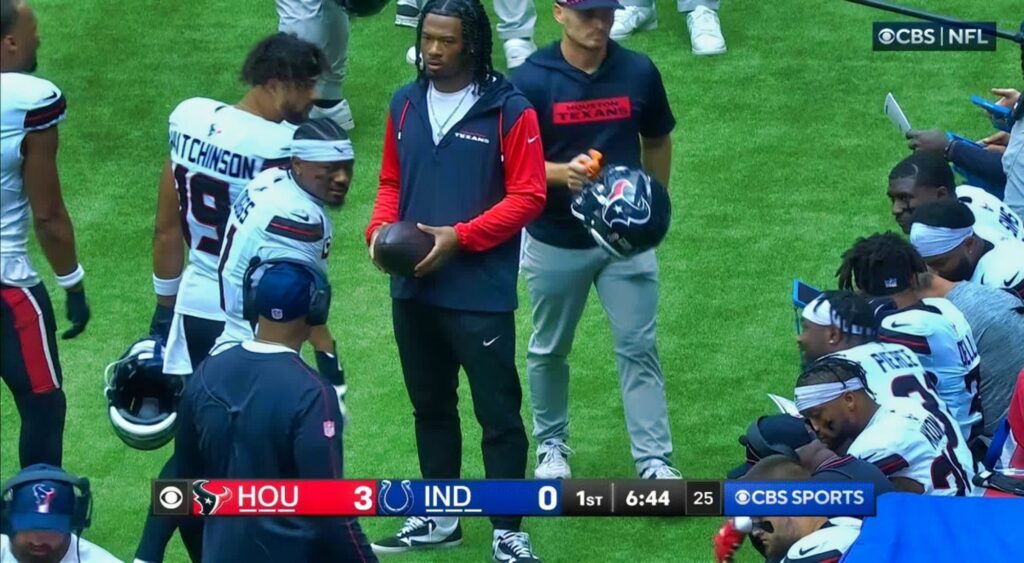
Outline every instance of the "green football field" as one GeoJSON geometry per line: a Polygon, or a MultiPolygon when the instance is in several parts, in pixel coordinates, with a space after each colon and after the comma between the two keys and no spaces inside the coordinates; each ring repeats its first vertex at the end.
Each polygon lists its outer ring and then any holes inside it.
{"type": "MultiPolygon", "coordinates": [[[[789,293],[794,276],[822,286],[830,284],[841,252],[857,236],[894,227],[883,191],[888,170],[906,153],[905,143],[882,113],[883,97],[892,90],[915,127],[942,126],[974,139],[988,134],[989,126],[967,98],[996,86],[1020,87],[1019,50],[1003,41],[995,53],[874,53],[871,47],[871,22],[900,19],[838,0],[725,0],[721,14],[729,52],[717,58],[691,56],[684,21],[672,2],[660,2],[660,29],[628,40],[627,46],[647,52],[661,69],[676,116],[672,183],[674,225],[661,249],[660,353],[666,377],[677,465],[686,477],[717,479],[744,457],[737,438],[753,418],[772,409],[765,393],[791,394],[798,361],[789,293]]],[[[141,452],[126,448],[110,431],[103,394],[103,369],[147,330],[154,303],[151,280],[151,238],[158,177],[167,152],[166,118],[178,101],[197,95],[234,103],[244,91],[236,76],[247,48],[277,27],[271,0],[100,3],[95,0],[34,0],[42,39],[38,75],[54,81],[67,95],[70,116],[61,127],[60,165],[65,197],[74,221],[93,319],[84,336],[59,343],[68,400],[64,466],[91,479],[95,498],[93,525],[85,536],[126,560],[132,558],[148,505],[149,485],[172,450],[141,452]]],[[[379,16],[353,22],[346,93],[355,113],[356,176],[347,206],[334,214],[335,235],[329,273],[336,292],[330,321],[348,370],[351,423],[344,436],[347,478],[418,477],[411,408],[403,385],[391,328],[387,279],[369,263],[362,237],[375,192],[386,107],[391,93],[415,74],[403,59],[414,32],[393,26],[393,6],[379,16]]],[[[598,302],[591,303],[579,328],[573,353],[572,419],[573,475],[580,478],[633,477],[609,330],[598,302]]],[[[526,520],[536,552],[547,561],[707,561],[719,519],[566,519],[526,520]]],[[[908,4],[1015,29],[1021,16],[1019,0],[908,0],[908,4]]],[[[466,520],[464,545],[459,549],[393,558],[408,561],[482,561],[490,558],[490,530],[486,519],[466,520]]],[[[3,478],[17,471],[18,415],[6,387],[0,395],[3,478]]],[[[479,435],[465,383],[461,388],[466,478],[483,477],[479,435]]],[[[548,2],[539,2],[538,44],[559,37],[548,2]]],[[[522,380],[530,324],[526,293],[522,292],[518,340],[522,380]]],[[[62,328],[64,301],[36,247],[33,256],[52,294],[62,328]]],[[[398,519],[362,519],[370,539],[395,531],[398,519]]],[[[179,540],[173,539],[167,561],[187,560],[179,540]]],[[[495,62],[503,69],[500,42],[496,41],[495,62]]]]}

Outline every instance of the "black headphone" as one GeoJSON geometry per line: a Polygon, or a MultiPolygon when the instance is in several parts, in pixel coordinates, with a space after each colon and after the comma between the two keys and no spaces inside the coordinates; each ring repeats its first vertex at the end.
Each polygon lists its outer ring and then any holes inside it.
{"type": "Polygon", "coordinates": [[[6,482],[0,492],[0,530],[10,532],[10,506],[13,501],[14,490],[22,485],[40,481],[55,481],[69,484],[75,492],[71,517],[70,526],[73,532],[79,535],[91,525],[92,500],[89,481],[87,478],[74,476],[55,467],[51,469],[40,469],[24,470],[6,482]]]}
{"type": "MultiPolygon", "coordinates": [[[[761,416],[750,424],[747,429],[745,435],[739,438],[739,442],[743,445],[755,451],[759,455],[763,452],[768,452],[767,455],[762,455],[761,459],[770,455],[781,455],[799,462],[799,457],[794,448],[782,443],[769,443],[760,431],[759,422],[767,417],[761,416]]],[[[756,462],[756,460],[747,460],[749,461],[756,462]]]]}
{"type": "Polygon", "coordinates": [[[331,287],[325,275],[317,269],[312,268],[307,264],[292,259],[282,258],[270,259],[264,261],[257,257],[253,257],[243,277],[243,318],[251,323],[256,323],[258,318],[255,303],[255,288],[253,282],[253,277],[258,270],[265,269],[277,264],[287,263],[307,271],[313,278],[310,295],[309,311],[306,316],[307,322],[311,327],[326,324],[329,314],[331,299],[331,287]]]}

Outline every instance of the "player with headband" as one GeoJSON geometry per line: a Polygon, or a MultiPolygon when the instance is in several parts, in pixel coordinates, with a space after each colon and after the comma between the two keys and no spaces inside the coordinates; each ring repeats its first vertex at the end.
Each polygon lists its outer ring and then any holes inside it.
{"type": "Polygon", "coordinates": [[[972,491],[973,465],[971,455],[958,429],[952,428],[958,442],[955,447],[939,420],[911,399],[894,398],[880,406],[866,387],[864,370],[856,363],[838,357],[826,357],[812,364],[798,378],[795,390],[796,407],[809,422],[821,441],[836,453],[849,455],[872,462],[902,491],[941,496],[965,496],[972,491]]]}
{"type": "Polygon", "coordinates": [[[910,241],[929,267],[944,278],[954,282],[965,281],[1009,290],[1024,299],[1024,242],[1011,239],[993,241],[982,238],[975,230],[975,216],[967,206],[959,201],[948,200],[929,203],[916,210],[911,220],[910,241]]]}

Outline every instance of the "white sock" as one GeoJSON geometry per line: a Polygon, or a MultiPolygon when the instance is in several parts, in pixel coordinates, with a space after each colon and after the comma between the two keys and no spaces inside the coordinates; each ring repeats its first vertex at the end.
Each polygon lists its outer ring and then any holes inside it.
{"type": "Polygon", "coordinates": [[[494,529],[493,534],[493,540],[496,541],[502,536],[509,533],[515,533],[514,531],[506,529],[494,529]]]}

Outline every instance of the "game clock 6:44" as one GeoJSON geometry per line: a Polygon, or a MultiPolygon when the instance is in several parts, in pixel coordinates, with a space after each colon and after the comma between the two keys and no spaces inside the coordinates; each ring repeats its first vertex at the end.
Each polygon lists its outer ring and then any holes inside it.
{"type": "Polygon", "coordinates": [[[645,516],[681,516],[685,514],[685,481],[669,481],[639,480],[615,482],[615,514],[645,516]]]}

